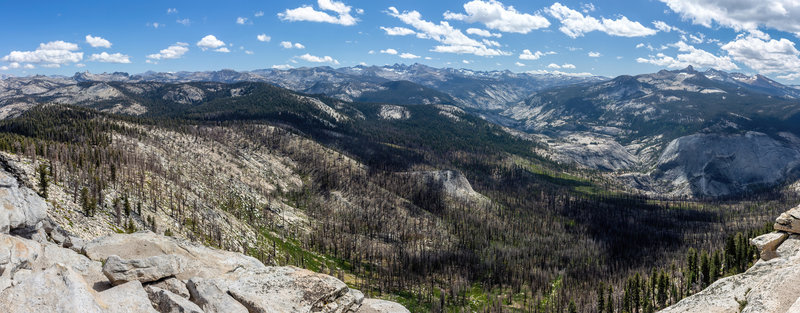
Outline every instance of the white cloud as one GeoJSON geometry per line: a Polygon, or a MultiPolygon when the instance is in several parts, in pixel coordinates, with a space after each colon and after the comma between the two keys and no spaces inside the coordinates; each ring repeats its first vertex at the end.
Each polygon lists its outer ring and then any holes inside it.
{"type": "Polygon", "coordinates": [[[87,59],[90,61],[102,62],[107,63],[131,63],[130,56],[119,53],[110,54],[106,52],[103,52],[99,54],[93,54],[87,59]]]}
{"type": "Polygon", "coordinates": [[[662,67],[675,68],[683,68],[690,65],[700,67],[709,68],[713,68],[721,70],[734,70],[739,68],[734,64],[729,56],[720,57],[706,51],[687,44],[683,40],[671,45],[672,46],[678,48],[679,54],[675,57],[668,56],[663,53],[658,53],[657,55],[646,58],[637,58],[637,63],[647,63],[662,67]]]}
{"type": "Polygon", "coordinates": [[[171,14],[178,13],[178,10],[175,8],[168,8],[167,10],[167,14],[171,14]]]}
{"type": "Polygon", "coordinates": [[[226,45],[224,42],[218,39],[213,35],[207,35],[197,42],[196,45],[205,51],[207,49],[214,49],[222,47],[226,45]]]}
{"type": "Polygon", "coordinates": [[[282,41],[280,44],[280,46],[286,49],[293,49],[291,48],[300,49],[304,49],[305,47],[305,46],[299,43],[293,43],[289,41],[282,41]]]}
{"type": "Polygon", "coordinates": [[[526,34],[535,29],[546,28],[550,26],[550,22],[545,18],[538,14],[519,13],[513,6],[506,6],[501,2],[494,0],[473,0],[463,5],[466,14],[459,13],[455,13],[448,11],[444,13],[444,18],[474,23],[478,22],[484,24],[487,28],[506,32],[526,34]]]}
{"type": "Polygon", "coordinates": [[[560,65],[553,63],[552,63],[547,66],[548,68],[557,69],[574,69],[577,67],[573,64],[566,63],[561,65],[560,65]]]}
{"type": "Polygon", "coordinates": [[[291,69],[294,67],[288,64],[282,64],[280,65],[274,65],[273,64],[272,69],[285,70],[291,69]]]}
{"type": "Polygon", "coordinates": [[[597,58],[601,56],[602,54],[598,52],[590,51],[589,53],[588,51],[588,56],[593,58],[597,58]]]}
{"type": "Polygon", "coordinates": [[[381,50],[380,49],[380,53],[388,54],[393,55],[399,54],[398,53],[398,51],[394,49],[390,48],[389,49],[381,50]]]}
{"type": "Polygon", "coordinates": [[[33,69],[36,67],[32,64],[25,64],[23,67],[23,68],[28,69],[33,69]]]}
{"type": "Polygon", "coordinates": [[[627,17],[623,16],[615,20],[603,18],[600,20],[590,16],[585,16],[581,13],[556,2],[547,9],[548,13],[561,22],[561,26],[559,30],[571,38],[581,37],[586,33],[594,31],[600,31],[612,36],[629,37],[636,37],[647,36],[655,34],[656,30],[644,26],[637,22],[629,20],[627,17]]]}
{"type": "Polygon", "coordinates": [[[254,13],[255,18],[256,17],[260,17],[264,16],[264,12],[262,11],[258,11],[254,13]]]}
{"type": "Polygon", "coordinates": [[[216,52],[226,53],[228,53],[231,51],[226,47],[222,47],[217,49],[213,50],[216,52]]]}
{"type": "Polygon", "coordinates": [[[245,50],[244,53],[248,55],[253,55],[254,53],[254,52],[249,50],[245,50]]]}
{"type": "Polygon", "coordinates": [[[416,29],[418,38],[434,40],[443,44],[434,47],[431,51],[445,53],[470,54],[481,56],[489,56],[510,55],[510,53],[497,49],[489,48],[484,44],[467,36],[460,30],[453,27],[447,22],[443,21],[438,24],[422,19],[421,13],[414,11],[405,11],[401,13],[394,7],[388,7],[387,14],[400,20],[416,29]]]}
{"type": "Polygon", "coordinates": [[[797,0],[772,0],[768,1],[758,0],[659,0],[665,3],[673,11],[680,14],[682,18],[690,20],[695,24],[711,27],[714,22],[722,26],[733,28],[738,31],[743,30],[754,30],[761,26],[793,33],[800,34],[800,5],[797,0]]]}
{"type": "MultiPolygon", "coordinates": [[[[172,45],[165,49],[160,50],[159,53],[153,54],[148,55],[147,58],[152,60],[171,59],[177,59],[184,55],[189,50],[187,43],[179,42],[173,45],[172,45]]],[[[147,63],[153,63],[151,61],[147,63]]]]}
{"type": "Polygon", "coordinates": [[[499,42],[492,40],[484,39],[480,41],[487,46],[500,47],[501,47],[501,44],[499,42]]]}
{"type": "Polygon", "coordinates": [[[787,39],[783,38],[779,40],[772,39],[767,36],[765,37],[761,34],[747,36],[741,35],[731,42],[724,44],[721,48],[727,52],[735,60],[761,73],[788,73],[800,71],[800,52],[795,47],[795,43],[787,39]]]}
{"type": "Polygon", "coordinates": [[[161,28],[159,27],[164,27],[164,25],[160,23],[156,22],[152,22],[154,23],[149,23],[145,24],[149,27],[152,27],[156,29],[161,28]]]}
{"type": "Polygon", "coordinates": [[[248,19],[249,18],[241,17],[237,17],[236,22],[236,24],[243,25],[247,23],[248,19]]]}
{"type": "Polygon", "coordinates": [[[90,35],[86,35],[85,39],[87,43],[91,46],[96,48],[99,47],[110,48],[112,44],[107,40],[98,36],[99,37],[94,37],[89,34],[90,35]]]}
{"type": "Polygon", "coordinates": [[[284,12],[278,13],[278,17],[282,20],[287,21],[303,21],[320,22],[336,24],[347,26],[355,25],[359,20],[350,14],[352,7],[346,5],[342,2],[330,0],[318,0],[317,2],[318,6],[322,11],[318,11],[311,6],[306,5],[293,9],[288,9],[284,12]],[[339,16],[334,16],[323,11],[331,11],[334,12],[339,16]]]}
{"type": "Polygon", "coordinates": [[[403,36],[416,34],[417,33],[413,30],[403,27],[380,27],[381,29],[385,31],[387,35],[394,36],[403,36]]]}
{"type": "Polygon", "coordinates": [[[640,48],[645,47],[645,44],[644,43],[640,43],[635,46],[637,49],[640,48]]]}
{"type": "Polygon", "coordinates": [[[78,63],[74,65],[76,66],[74,67],[82,68],[86,66],[86,65],[82,63],[78,63]]]}
{"type": "Polygon", "coordinates": [[[175,22],[181,24],[185,26],[189,26],[191,23],[190,19],[186,18],[184,19],[175,20],[177,21],[175,22]]]}
{"type": "Polygon", "coordinates": [[[271,37],[267,35],[262,33],[262,34],[257,35],[257,40],[263,42],[269,42],[271,41],[271,37]]]}
{"type": "Polygon", "coordinates": [[[525,72],[529,74],[540,75],[560,75],[564,76],[581,77],[588,77],[595,76],[594,74],[587,72],[574,73],[564,72],[556,70],[555,71],[541,70],[533,70],[531,71],[530,71],[525,72]]]}
{"type": "Polygon", "coordinates": [[[33,51],[12,51],[1,59],[0,60],[7,62],[34,63],[60,64],[67,63],[77,63],[83,59],[83,52],[74,52],[79,49],[77,44],[61,41],[53,41],[46,43],[41,43],[37,49],[33,51]]]}
{"type": "Polygon", "coordinates": [[[653,26],[660,31],[665,32],[669,32],[674,31],[678,32],[683,33],[683,31],[676,27],[670,25],[663,21],[657,20],[652,22],[653,26]]]}
{"type": "Polygon", "coordinates": [[[519,67],[522,67],[526,66],[526,65],[520,62],[516,62],[515,65],[519,67]]]}
{"type": "Polygon", "coordinates": [[[499,33],[491,33],[490,31],[476,28],[468,28],[466,31],[467,34],[475,35],[485,37],[495,37],[499,38],[503,35],[499,33]]]}
{"type": "Polygon", "coordinates": [[[400,53],[400,58],[407,59],[415,59],[420,58],[420,56],[409,53],[402,53],[401,55],[400,53]]]}
{"type": "Polygon", "coordinates": [[[556,54],[554,51],[546,52],[537,51],[533,54],[529,49],[525,49],[522,54],[519,55],[519,59],[526,60],[536,60],[542,57],[542,56],[556,54]]]}
{"type": "Polygon", "coordinates": [[[328,63],[337,64],[338,66],[339,62],[338,61],[329,56],[325,56],[321,57],[312,55],[308,54],[301,55],[296,57],[308,62],[319,63],[328,63]]]}
{"type": "Polygon", "coordinates": [[[462,63],[466,64],[470,64],[472,62],[468,60],[462,60],[462,63]]]}
{"type": "Polygon", "coordinates": [[[800,79],[800,73],[790,73],[792,74],[780,75],[782,76],[777,76],[778,79],[791,80],[796,80],[800,79]]]}

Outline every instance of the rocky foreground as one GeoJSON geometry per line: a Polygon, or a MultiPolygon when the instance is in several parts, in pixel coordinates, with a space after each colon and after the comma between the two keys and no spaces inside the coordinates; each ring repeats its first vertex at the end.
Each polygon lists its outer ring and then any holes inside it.
{"type": "Polygon", "coordinates": [[[800,312],[800,205],[780,215],[774,225],[774,232],[751,239],[751,243],[759,249],[761,259],[744,273],[720,279],[702,291],[684,299],[676,304],[660,312],[737,313],[773,312],[788,313],[800,312]]]}
{"type": "Polygon", "coordinates": [[[358,313],[409,312],[402,306],[393,302],[366,298],[360,291],[348,288],[346,284],[333,277],[294,267],[267,267],[256,259],[237,253],[219,250],[150,232],[111,235],[87,241],[67,233],[47,217],[47,203],[8,172],[0,170],[0,312],[162,312],[249,313],[256,312],[315,312],[358,313]]]}

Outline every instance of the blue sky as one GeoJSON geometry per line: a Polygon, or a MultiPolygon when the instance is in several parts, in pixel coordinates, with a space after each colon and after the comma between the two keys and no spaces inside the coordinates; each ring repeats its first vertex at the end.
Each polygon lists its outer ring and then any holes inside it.
{"type": "Polygon", "coordinates": [[[682,68],[688,65],[749,73],[761,73],[785,83],[800,84],[800,54],[795,46],[800,34],[800,4],[795,0],[707,0],[567,1],[476,0],[466,1],[357,1],[353,0],[235,1],[52,1],[46,5],[33,1],[5,2],[0,11],[0,74],[24,75],[39,74],[71,75],[78,71],[104,72],[187,71],[230,69],[243,70],[313,66],[342,66],[422,63],[433,66],[477,69],[567,73],[611,76],[652,72],[665,68],[682,68]]]}

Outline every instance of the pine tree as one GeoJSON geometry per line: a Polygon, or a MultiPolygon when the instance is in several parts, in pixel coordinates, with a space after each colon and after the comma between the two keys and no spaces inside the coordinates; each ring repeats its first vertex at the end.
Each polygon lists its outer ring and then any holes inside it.
{"type": "Polygon", "coordinates": [[[49,184],[48,177],[48,170],[47,166],[43,163],[41,164],[40,164],[38,168],[39,180],[39,194],[42,198],[47,199],[48,197],[48,188],[49,184]]]}

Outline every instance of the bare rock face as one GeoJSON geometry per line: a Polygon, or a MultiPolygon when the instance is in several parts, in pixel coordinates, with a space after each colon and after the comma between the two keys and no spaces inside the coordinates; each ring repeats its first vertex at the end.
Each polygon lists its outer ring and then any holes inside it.
{"type": "Polygon", "coordinates": [[[256,259],[237,253],[213,249],[200,245],[165,236],[158,235],[148,231],[131,234],[115,234],[93,240],[85,245],[84,249],[86,256],[93,260],[102,262],[111,256],[116,255],[123,259],[139,259],[168,254],[182,257],[181,270],[173,276],[180,280],[186,281],[193,277],[212,278],[223,278],[230,275],[236,268],[249,269],[266,268],[263,264],[256,259]]]}
{"type": "Polygon", "coordinates": [[[111,255],[106,261],[103,267],[103,272],[114,285],[122,284],[132,281],[149,282],[154,281],[180,273],[182,270],[182,261],[180,257],[173,255],[162,255],[154,256],[142,259],[124,260],[115,255],[111,255]]]}
{"type": "Polygon", "coordinates": [[[37,223],[47,218],[47,207],[45,201],[28,188],[20,188],[16,178],[6,171],[0,171],[0,233],[8,233],[12,231],[24,229],[30,230],[36,227],[37,223]]]}
{"type": "Polygon", "coordinates": [[[147,285],[150,286],[160,288],[188,299],[191,296],[185,284],[179,280],[173,277],[169,277],[149,284],[147,285]]]}
{"type": "Polygon", "coordinates": [[[347,286],[336,278],[293,267],[271,267],[257,272],[249,273],[230,285],[229,292],[234,298],[246,306],[250,312],[333,312],[337,310],[344,313],[355,303],[355,299],[347,303],[342,303],[332,307],[326,307],[328,303],[335,304],[335,300],[345,295],[348,290],[347,286]],[[344,310],[339,309],[341,305],[344,310]]]}
{"type": "Polygon", "coordinates": [[[776,257],[777,257],[776,248],[788,237],[788,233],[778,232],[773,232],[751,239],[750,242],[752,245],[756,246],[760,253],[760,258],[765,261],[767,261],[776,257]]]}
{"type": "Polygon", "coordinates": [[[194,303],[183,297],[175,294],[167,290],[152,286],[149,286],[145,288],[147,292],[150,300],[155,308],[161,313],[204,313],[202,309],[194,303]]]}
{"type": "Polygon", "coordinates": [[[397,303],[389,301],[374,299],[368,299],[363,302],[361,307],[355,313],[409,313],[411,312],[401,305],[397,303]]]}
{"type": "Polygon", "coordinates": [[[56,312],[76,312],[99,313],[107,311],[95,300],[95,295],[83,278],[68,267],[63,265],[55,265],[47,269],[33,274],[19,284],[0,293],[0,306],[7,312],[51,313],[56,312]]]}
{"type": "Polygon", "coordinates": [[[105,310],[105,312],[122,313],[140,312],[145,313],[157,313],[148,298],[148,295],[139,281],[133,280],[99,293],[97,300],[105,310]]]}
{"type": "Polygon", "coordinates": [[[789,232],[796,233],[800,233],[800,206],[799,206],[792,209],[781,214],[776,220],[774,225],[774,229],[789,232]]]}
{"type": "Polygon", "coordinates": [[[187,286],[191,296],[191,300],[198,305],[207,313],[223,313],[227,312],[234,313],[247,313],[248,309],[229,295],[227,292],[227,287],[221,286],[220,283],[214,280],[208,280],[200,278],[193,278],[188,281],[187,286]]]}

